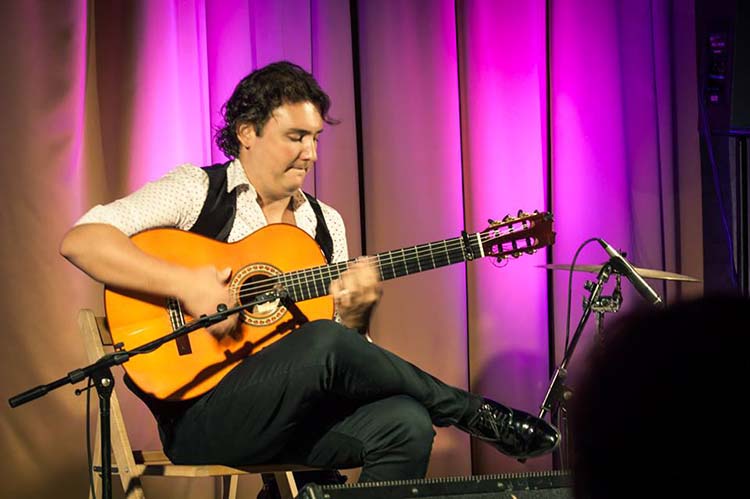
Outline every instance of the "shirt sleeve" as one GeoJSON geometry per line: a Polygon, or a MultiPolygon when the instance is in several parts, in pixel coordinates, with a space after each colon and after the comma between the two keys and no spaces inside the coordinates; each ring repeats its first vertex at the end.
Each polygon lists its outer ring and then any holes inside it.
{"type": "Polygon", "coordinates": [[[187,230],[194,225],[200,213],[208,191],[208,177],[202,169],[193,165],[182,165],[172,170],[159,179],[148,183],[129,195],[105,205],[97,205],[81,217],[75,225],[98,223],[112,225],[128,236],[148,229],[160,227],[171,227],[187,230]]]}

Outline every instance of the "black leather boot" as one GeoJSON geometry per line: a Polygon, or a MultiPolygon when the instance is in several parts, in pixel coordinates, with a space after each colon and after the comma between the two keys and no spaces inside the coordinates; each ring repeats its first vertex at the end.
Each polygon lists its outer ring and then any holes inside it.
{"type": "Polygon", "coordinates": [[[504,454],[521,459],[538,456],[551,452],[558,446],[560,438],[559,430],[544,420],[522,411],[509,408],[489,399],[484,399],[479,408],[467,418],[465,423],[459,422],[456,426],[477,438],[488,442],[504,454]]]}

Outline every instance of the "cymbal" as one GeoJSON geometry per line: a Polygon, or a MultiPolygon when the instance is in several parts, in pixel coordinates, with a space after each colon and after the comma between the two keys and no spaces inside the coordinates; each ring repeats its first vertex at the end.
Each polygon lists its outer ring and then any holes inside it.
{"type": "MultiPolygon", "coordinates": [[[[633,268],[644,278],[678,281],[695,282],[700,282],[700,279],[685,275],[658,270],[636,267],[633,268]]],[[[586,264],[584,265],[576,265],[573,269],[574,271],[578,271],[594,273],[598,273],[603,264],[595,265],[586,264]]],[[[560,270],[569,271],[572,266],[569,264],[547,264],[537,266],[554,270],[560,270]]]]}

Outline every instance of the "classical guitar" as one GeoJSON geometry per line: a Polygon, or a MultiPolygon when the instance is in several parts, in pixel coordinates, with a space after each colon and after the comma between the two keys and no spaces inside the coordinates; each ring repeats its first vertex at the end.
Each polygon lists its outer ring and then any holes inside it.
{"type": "MultiPolygon", "coordinates": [[[[141,250],[165,260],[187,266],[214,265],[218,268],[232,267],[233,273],[229,291],[237,303],[250,303],[257,297],[275,289],[283,289],[289,301],[265,303],[242,312],[237,334],[218,340],[204,328],[178,338],[147,354],[136,356],[123,365],[130,378],[144,391],[164,400],[185,400],[201,395],[215,386],[225,374],[244,358],[275,342],[308,320],[334,317],[334,306],[328,285],[347,269],[347,261],[328,265],[317,243],[301,229],[287,224],[271,224],[234,243],[223,243],[188,232],[175,229],[153,229],[134,235],[131,239],[141,250]]],[[[492,222],[484,231],[444,240],[382,253],[375,255],[381,278],[387,280],[482,257],[517,257],[553,243],[552,216],[548,213],[519,213],[518,216],[492,222]]],[[[114,342],[126,349],[132,349],[172,332],[192,319],[181,311],[179,300],[106,287],[105,292],[106,315],[114,342]]]]}

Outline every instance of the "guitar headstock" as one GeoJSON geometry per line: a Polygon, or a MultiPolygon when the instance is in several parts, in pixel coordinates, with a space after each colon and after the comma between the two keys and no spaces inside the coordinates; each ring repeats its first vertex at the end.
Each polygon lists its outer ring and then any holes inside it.
{"type": "Polygon", "coordinates": [[[553,215],[548,212],[541,212],[526,213],[519,209],[517,216],[513,217],[507,215],[500,221],[489,220],[489,227],[480,233],[484,255],[496,257],[498,261],[510,256],[517,258],[523,254],[532,254],[538,249],[553,244],[555,240],[555,233],[552,229],[553,215]]]}

